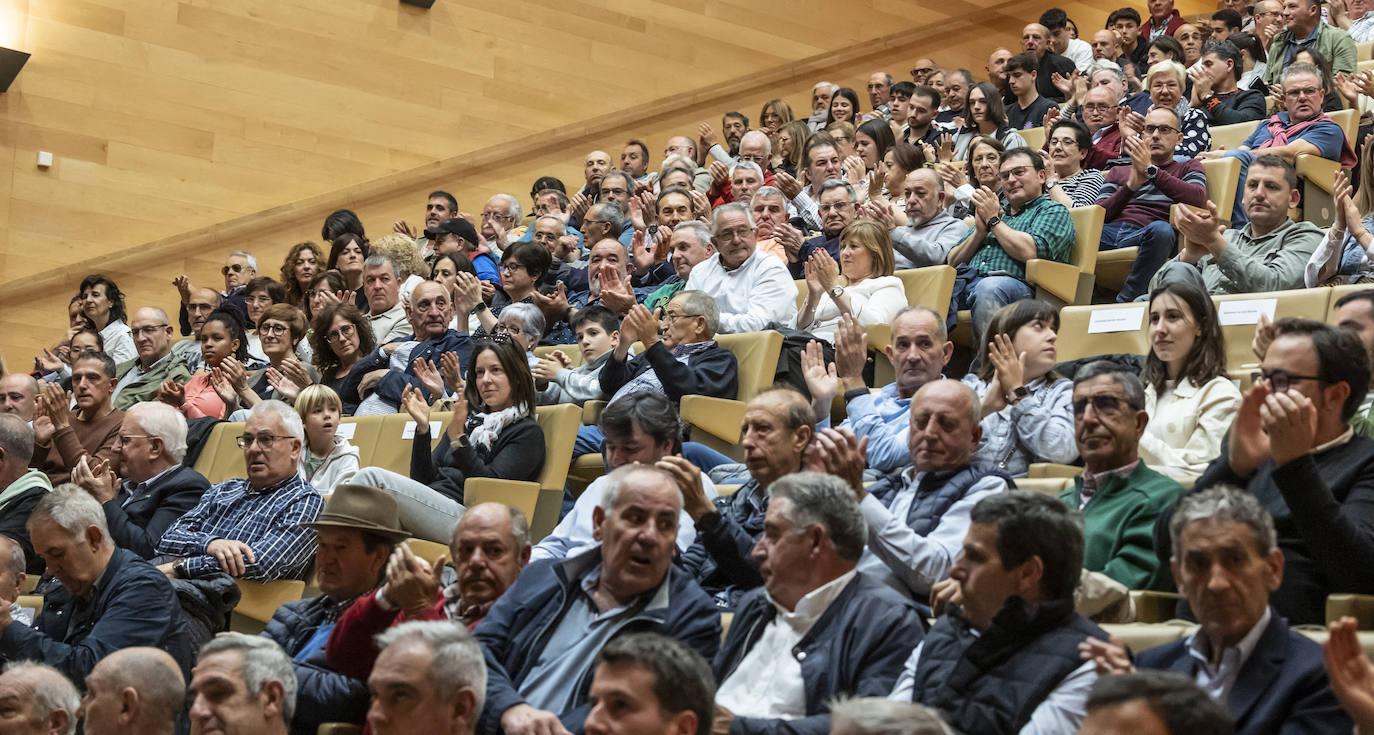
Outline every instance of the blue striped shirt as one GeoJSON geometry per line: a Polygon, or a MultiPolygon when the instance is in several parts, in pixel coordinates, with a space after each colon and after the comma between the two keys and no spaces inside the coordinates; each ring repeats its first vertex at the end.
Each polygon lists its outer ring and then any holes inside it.
{"type": "Polygon", "coordinates": [[[156,547],[157,554],[183,557],[186,575],[192,579],[221,572],[219,562],[205,551],[215,539],[238,540],[250,546],[256,560],[247,564],[243,579],[262,582],[280,579],[298,579],[303,576],[315,549],[315,532],[301,524],[313,523],[323,508],[323,500],[317,491],[296,472],[289,477],[261,490],[251,490],[248,479],[233,479],[215,485],[205,492],[199,503],[167,529],[156,547]]]}

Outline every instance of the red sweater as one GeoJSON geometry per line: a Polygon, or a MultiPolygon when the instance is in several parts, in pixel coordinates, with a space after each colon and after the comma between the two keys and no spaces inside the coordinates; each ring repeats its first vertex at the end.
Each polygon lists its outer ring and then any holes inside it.
{"type": "MultiPolygon", "coordinates": [[[[376,591],[364,598],[360,598],[343,613],[332,632],[326,647],[327,660],[330,668],[338,673],[365,681],[369,676],[379,654],[375,644],[375,636],[392,627],[411,620],[440,621],[448,619],[444,609],[445,602],[442,590],[434,606],[420,615],[412,618],[400,610],[386,610],[377,600],[376,591]]],[[[476,620],[468,628],[475,627],[476,620]]]]}

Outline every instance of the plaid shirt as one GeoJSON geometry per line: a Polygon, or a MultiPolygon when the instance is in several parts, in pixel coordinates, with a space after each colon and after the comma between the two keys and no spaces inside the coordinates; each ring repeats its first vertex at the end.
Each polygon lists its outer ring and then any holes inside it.
{"type": "MultiPolygon", "coordinates": [[[[1020,211],[1005,215],[1003,223],[1015,230],[1027,233],[1033,237],[1036,248],[1036,257],[1061,262],[1067,262],[1075,239],[1075,226],[1067,208],[1043,194],[1029,202],[1020,211]]],[[[969,265],[977,274],[1005,273],[1025,280],[1025,266],[1023,262],[1013,259],[998,243],[995,235],[989,233],[984,239],[969,265]]],[[[964,238],[974,231],[971,227],[965,234],[964,238]]]]}
{"type": "Polygon", "coordinates": [[[215,485],[205,492],[199,504],[180,518],[164,533],[156,548],[157,554],[183,557],[186,574],[192,579],[221,572],[218,560],[206,553],[209,543],[217,539],[239,540],[252,548],[255,560],[247,565],[243,580],[262,581],[300,578],[311,560],[315,547],[315,532],[301,524],[314,522],[322,510],[323,500],[317,491],[296,472],[289,477],[260,491],[251,490],[247,479],[233,479],[215,485]]]}

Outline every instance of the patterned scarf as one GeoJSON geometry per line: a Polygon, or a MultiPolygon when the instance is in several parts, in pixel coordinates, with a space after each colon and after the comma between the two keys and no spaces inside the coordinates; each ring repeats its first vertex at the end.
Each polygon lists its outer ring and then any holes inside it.
{"type": "MultiPolygon", "coordinates": [[[[648,363],[646,358],[645,369],[625,383],[616,393],[611,402],[623,395],[628,395],[636,392],[649,391],[662,394],[664,390],[660,380],[652,366],[648,363]]],[[[692,357],[717,345],[713,339],[702,342],[680,345],[673,349],[673,355],[678,362],[689,365],[692,357]]]]}
{"type": "Polygon", "coordinates": [[[528,415],[528,411],[523,404],[517,404],[501,411],[479,414],[475,417],[479,423],[470,430],[470,441],[490,450],[493,442],[506,427],[528,415]]]}

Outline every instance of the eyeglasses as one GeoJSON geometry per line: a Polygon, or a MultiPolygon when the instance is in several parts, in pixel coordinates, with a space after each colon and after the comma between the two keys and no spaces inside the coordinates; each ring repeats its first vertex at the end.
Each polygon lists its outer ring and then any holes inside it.
{"type": "Polygon", "coordinates": [[[1009,181],[1015,178],[1019,178],[1026,175],[1028,171],[1033,168],[1030,166],[1021,166],[1014,168],[999,172],[999,179],[1002,181],[1009,181]]]}
{"type": "Polygon", "coordinates": [[[481,216],[483,220],[493,219],[504,220],[512,219],[512,216],[508,214],[504,214],[493,212],[482,212],[481,216]]]}
{"type": "Polygon", "coordinates": [[[1178,132],[1178,129],[1167,125],[1144,125],[1144,131],[1146,135],[1152,135],[1157,134],[1164,135],[1178,132]]]}
{"type": "Polygon", "coordinates": [[[1308,376],[1291,374],[1286,371],[1276,369],[1267,371],[1263,370],[1251,373],[1252,383],[1257,384],[1262,380],[1267,381],[1273,392],[1286,392],[1296,381],[1313,381],[1326,382],[1318,376],[1308,376]]]}
{"type": "Polygon", "coordinates": [[[278,439],[294,439],[294,436],[280,435],[275,435],[268,433],[253,435],[244,434],[236,437],[236,445],[241,448],[246,448],[251,446],[255,443],[264,449],[271,449],[278,439]]]}
{"type": "Polygon", "coordinates": [[[164,324],[130,328],[131,333],[134,338],[142,336],[152,336],[161,331],[167,329],[170,325],[166,323],[162,323],[164,324]]]}
{"type": "Polygon", "coordinates": [[[258,329],[260,335],[275,335],[287,333],[289,331],[289,327],[279,324],[261,324],[258,329]]]}
{"type": "Polygon", "coordinates": [[[717,233],[713,236],[713,240],[720,242],[730,242],[736,239],[747,240],[753,236],[753,229],[748,227],[739,227],[733,229],[723,230],[717,233]]]}
{"type": "Polygon", "coordinates": [[[503,272],[514,272],[522,267],[520,264],[507,262],[509,263],[502,263],[500,266],[500,270],[503,272]]]}
{"type": "Polygon", "coordinates": [[[624,196],[628,194],[627,190],[623,188],[603,188],[599,190],[600,196],[624,196]]]}
{"type": "Polygon", "coordinates": [[[329,331],[326,336],[326,340],[331,343],[341,339],[353,337],[356,333],[356,327],[351,324],[346,324],[336,329],[329,331]]]}
{"type": "Polygon", "coordinates": [[[914,75],[928,75],[934,71],[933,68],[918,67],[910,70],[910,73],[914,75]]]}
{"type": "Polygon", "coordinates": [[[119,444],[123,445],[131,443],[131,440],[137,438],[153,438],[149,435],[125,435],[121,434],[116,436],[116,439],[119,444]]]}
{"type": "Polygon", "coordinates": [[[851,141],[853,137],[845,135],[840,135],[833,135],[831,136],[834,140],[839,141],[851,141]]]}
{"type": "Polygon", "coordinates": [[[680,313],[669,311],[665,311],[662,316],[662,320],[669,323],[674,323],[677,319],[686,318],[693,318],[701,315],[696,314],[680,313]]]}
{"type": "Polygon", "coordinates": [[[1089,103],[1082,105],[1085,110],[1101,112],[1111,110],[1114,106],[1108,103],[1089,103]]]}
{"type": "Polygon", "coordinates": [[[1089,397],[1077,399],[1072,402],[1073,415],[1077,418],[1081,418],[1086,412],[1087,406],[1091,403],[1095,414],[1102,416],[1115,416],[1123,407],[1125,401],[1119,397],[1107,395],[1097,395],[1089,397]]]}
{"type": "Polygon", "coordinates": [[[237,274],[243,272],[246,267],[242,264],[234,264],[221,267],[221,271],[222,275],[226,275],[232,272],[237,274]]]}
{"type": "Polygon", "coordinates": [[[494,326],[492,330],[492,335],[500,335],[508,333],[513,334],[523,334],[523,327],[516,325],[507,325],[502,323],[494,326]]]}
{"type": "Polygon", "coordinates": [[[1319,88],[1305,88],[1301,89],[1284,90],[1284,97],[1298,98],[1323,96],[1324,92],[1319,88]]]}

